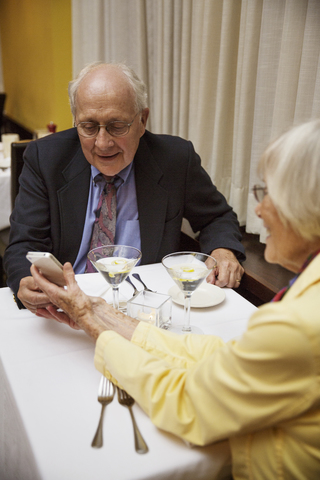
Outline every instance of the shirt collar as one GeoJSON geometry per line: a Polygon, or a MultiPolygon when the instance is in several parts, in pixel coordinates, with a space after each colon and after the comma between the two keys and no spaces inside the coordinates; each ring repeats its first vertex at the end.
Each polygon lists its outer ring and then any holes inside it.
{"type": "MultiPolygon", "coordinates": [[[[115,180],[115,185],[118,186],[117,183],[122,184],[126,182],[130,174],[133,167],[133,160],[131,163],[117,174],[118,179],[115,180]]],[[[95,183],[99,182],[101,177],[101,173],[97,168],[92,165],[91,166],[91,177],[94,183],[95,183]]]]}

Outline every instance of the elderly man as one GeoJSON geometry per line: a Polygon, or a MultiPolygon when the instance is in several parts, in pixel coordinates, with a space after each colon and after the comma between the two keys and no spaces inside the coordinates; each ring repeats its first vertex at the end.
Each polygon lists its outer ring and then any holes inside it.
{"type": "Polygon", "coordinates": [[[187,217],[194,231],[200,231],[200,244],[202,251],[213,254],[219,265],[210,281],[219,286],[238,287],[244,270],[238,260],[245,259],[236,215],[200,165],[200,159],[189,142],[177,137],[153,134],[145,130],[149,112],[145,86],[131,69],[124,65],[96,63],[85,67],[69,86],[70,103],[76,127],[44,138],[30,144],[25,153],[24,166],[20,179],[20,189],[12,215],[10,243],[5,253],[4,262],[9,285],[15,294],[19,307],[25,307],[34,312],[50,303],[47,296],[37,288],[30,273],[30,265],[25,255],[29,250],[50,251],[63,263],[70,260],[76,273],[86,272],[86,255],[94,244],[92,239],[101,213],[101,198],[108,182],[112,181],[114,193],[106,217],[113,217],[115,231],[109,235],[109,242],[134,246],[142,250],[142,264],[159,262],[164,255],[179,249],[180,234],[182,219],[187,217]]]}

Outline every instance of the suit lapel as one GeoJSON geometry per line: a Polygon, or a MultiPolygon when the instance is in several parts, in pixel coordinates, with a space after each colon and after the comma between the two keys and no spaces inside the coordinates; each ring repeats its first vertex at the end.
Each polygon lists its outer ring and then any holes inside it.
{"type": "Polygon", "coordinates": [[[90,165],[85,158],[80,147],[72,160],[62,173],[67,183],[57,192],[58,198],[61,223],[60,257],[62,261],[70,261],[74,263],[81,243],[86,213],[90,181],[90,165]]]}
{"type": "Polygon", "coordinates": [[[155,262],[160,248],[165,225],[168,197],[168,193],[159,183],[163,173],[153,157],[143,137],[142,137],[134,160],[135,164],[135,179],[139,218],[141,242],[141,248],[143,252],[142,263],[146,264],[155,262]]]}
{"type": "MultiPolygon", "coordinates": [[[[134,159],[135,165],[135,178],[141,240],[141,246],[143,253],[142,264],[152,263],[156,261],[161,245],[165,225],[168,200],[168,192],[159,183],[164,174],[153,157],[146,142],[142,136],[134,159]]],[[[59,252],[59,257],[62,262],[67,261],[74,263],[81,243],[86,213],[90,182],[90,165],[85,158],[79,145],[79,150],[63,172],[66,184],[57,192],[61,222],[61,238],[59,252]]]]}

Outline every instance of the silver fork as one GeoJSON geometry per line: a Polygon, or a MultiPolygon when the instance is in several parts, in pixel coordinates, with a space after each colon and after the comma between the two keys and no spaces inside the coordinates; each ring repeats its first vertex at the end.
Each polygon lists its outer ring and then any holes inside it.
{"type": "Polygon", "coordinates": [[[133,273],[132,276],[138,280],[143,286],[145,290],[150,292],[155,293],[154,291],[149,289],[142,280],[139,274],[135,273],[133,273]]]}
{"type": "Polygon", "coordinates": [[[98,392],[98,400],[102,405],[101,411],[100,418],[97,430],[92,442],[91,446],[94,448],[101,448],[103,444],[103,417],[105,408],[108,404],[112,402],[115,393],[115,389],[113,383],[109,381],[106,377],[102,376],[100,382],[98,392]]]}
{"type": "Polygon", "coordinates": [[[135,449],[137,453],[143,454],[148,452],[148,447],[141,434],[135,420],[133,413],[132,408],[131,408],[134,403],[134,399],[125,391],[117,387],[118,393],[118,400],[121,405],[128,407],[131,417],[133,425],[134,433],[135,449]]]}

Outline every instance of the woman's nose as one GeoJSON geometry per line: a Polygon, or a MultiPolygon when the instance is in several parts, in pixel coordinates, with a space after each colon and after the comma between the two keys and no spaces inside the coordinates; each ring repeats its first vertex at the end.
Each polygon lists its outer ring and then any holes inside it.
{"type": "Polygon", "coordinates": [[[256,205],[255,210],[255,212],[258,217],[261,218],[261,204],[260,202],[256,205]]]}

